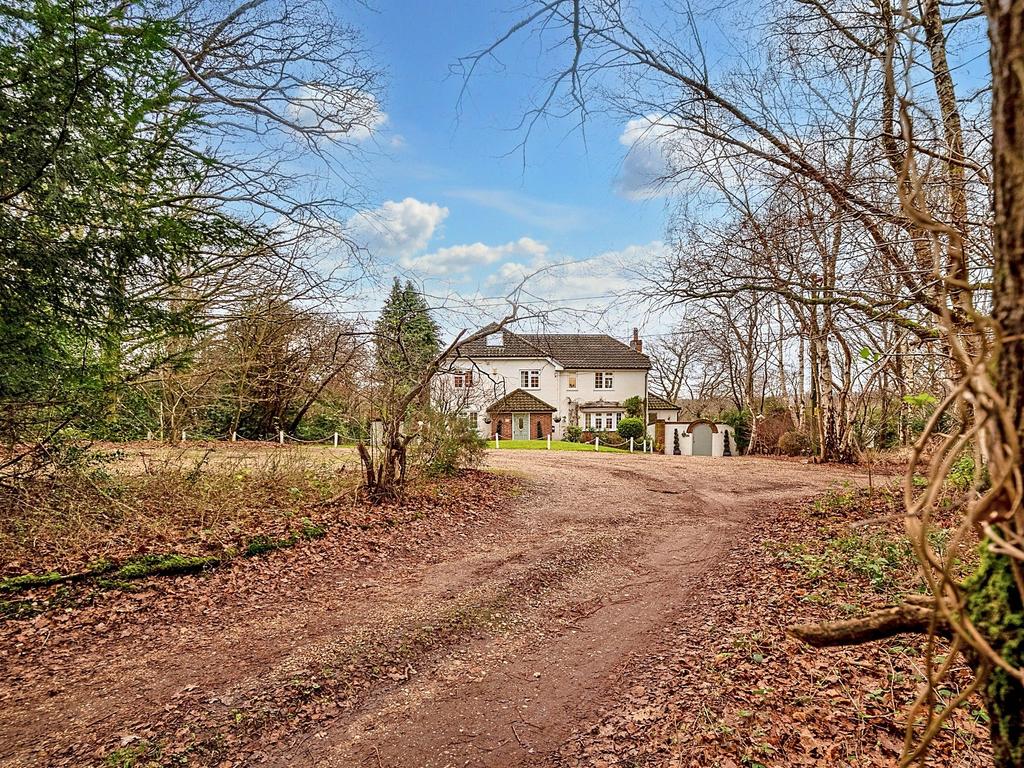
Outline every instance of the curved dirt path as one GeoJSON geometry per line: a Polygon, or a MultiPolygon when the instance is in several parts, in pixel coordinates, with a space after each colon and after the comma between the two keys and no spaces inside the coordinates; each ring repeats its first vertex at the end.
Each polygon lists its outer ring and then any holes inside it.
{"type": "MultiPolygon", "coordinates": [[[[701,576],[739,537],[755,534],[765,503],[806,497],[855,474],[849,471],[764,459],[707,459],[615,454],[505,451],[488,453],[489,467],[523,475],[525,488],[499,516],[431,533],[431,547],[383,547],[353,567],[338,568],[328,542],[316,542],[200,577],[184,577],[169,591],[134,608],[131,598],[45,619],[53,631],[18,644],[18,632],[4,632],[17,646],[4,648],[0,666],[0,763],[7,765],[80,765],[96,762],[111,745],[128,748],[154,736],[191,738],[196,723],[227,722],[223,752],[191,752],[190,765],[436,766],[546,764],[546,756],[597,716],[600,698],[620,665],[691,609],[694,594],[707,586],[701,576]],[[307,690],[310,706],[273,719],[313,670],[332,679],[331,696],[307,690]],[[62,629],[74,624],[74,639],[64,639],[62,629]],[[375,673],[349,685],[365,667],[375,673]]],[[[394,536],[417,535],[414,527],[394,536]]]]}

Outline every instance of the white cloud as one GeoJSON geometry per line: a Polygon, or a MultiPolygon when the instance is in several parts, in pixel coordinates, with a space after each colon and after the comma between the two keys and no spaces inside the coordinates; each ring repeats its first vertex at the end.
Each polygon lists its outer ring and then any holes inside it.
{"type": "Polygon", "coordinates": [[[647,199],[660,196],[666,191],[663,181],[671,172],[671,135],[679,127],[654,115],[629,120],[618,141],[627,148],[614,188],[623,196],[633,199],[647,199]]]}
{"type": "Polygon", "coordinates": [[[527,289],[531,296],[556,303],[571,304],[594,301],[595,305],[607,304],[612,294],[625,291],[638,280],[633,271],[643,273],[646,265],[657,260],[665,251],[665,245],[659,241],[646,244],[628,246],[622,249],[607,251],[587,259],[577,260],[561,259],[546,253],[532,259],[504,262],[485,282],[490,289],[500,292],[509,290],[528,276],[527,289]]]}
{"type": "Polygon", "coordinates": [[[547,246],[529,237],[523,237],[517,240],[500,245],[488,245],[481,242],[444,247],[418,257],[407,257],[402,259],[401,263],[403,267],[420,273],[434,275],[452,275],[467,272],[474,268],[494,264],[510,258],[517,258],[535,260],[544,258],[548,252],[547,246]]]}
{"type": "Polygon", "coordinates": [[[434,203],[427,203],[408,196],[401,201],[388,201],[373,211],[358,213],[349,220],[350,231],[355,240],[376,255],[406,259],[427,247],[436,230],[449,214],[449,209],[434,203]]]}
{"type": "Polygon", "coordinates": [[[363,142],[378,133],[388,121],[388,115],[381,108],[377,99],[373,94],[353,88],[334,90],[312,86],[303,86],[289,104],[288,111],[293,122],[305,128],[315,128],[333,139],[345,139],[355,142],[363,142]]]}
{"type": "MultiPolygon", "coordinates": [[[[702,189],[734,188],[744,177],[749,184],[757,178],[756,163],[751,164],[751,158],[742,156],[738,152],[684,127],[674,117],[651,115],[629,120],[618,140],[627,150],[614,183],[615,189],[626,198],[639,200],[665,196],[672,193],[692,192],[702,189]]],[[[761,140],[757,137],[745,137],[746,142],[756,146],[761,140]]]]}

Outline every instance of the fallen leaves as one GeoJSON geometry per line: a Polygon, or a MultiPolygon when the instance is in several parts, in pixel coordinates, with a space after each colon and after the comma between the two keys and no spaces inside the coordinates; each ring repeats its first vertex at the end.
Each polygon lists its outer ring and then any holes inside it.
{"type": "MultiPolygon", "coordinates": [[[[339,670],[314,660],[284,680],[256,674],[249,685],[214,694],[232,666],[254,670],[292,648],[288,635],[276,637],[277,647],[259,647],[259,658],[241,658],[231,631],[242,620],[267,623],[303,604],[315,619],[345,621],[344,613],[316,599],[318,593],[338,600],[338,592],[328,579],[372,587],[379,570],[448,556],[451,537],[494,523],[519,481],[490,473],[467,471],[457,476],[418,485],[401,503],[372,508],[346,504],[320,511],[332,517],[325,537],[234,561],[209,573],[147,579],[140,591],[99,591],[80,595],[75,604],[25,620],[0,623],[0,669],[7,684],[0,688],[0,708],[9,713],[19,710],[17,744],[37,764],[75,767],[96,762],[139,765],[155,764],[250,765],[259,762],[261,752],[254,742],[292,738],[296,723],[313,724],[333,719],[376,679],[404,683],[417,673],[412,660],[372,655],[372,671],[361,656],[339,670]],[[145,679],[143,691],[125,689],[107,701],[101,682],[106,667],[138,666],[151,650],[203,648],[202,658],[217,659],[216,667],[195,668],[193,679],[172,689],[174,676],[145,679]],[[74,716],[55,723],[31,714],[46,709],[50,696],[76,714],[97,707],[101,713],[87,728],[74,716]],[[155,710],[136,704],[148,701],[165,702],[155,710]],[[64,694],[69,688],[77,691],[78,701],[64,694]]],[[[434,642],[452,627],[428,627],[419,621],[423,637],[378,638],[382,647],[434,642]]],[[[466,617],[452,616],[453,627],[461,627],[466,617]]]]}
{"type": "MultiPolygon", "coordinates": [[[[871,588],[877,573],[825,569],[812,580],[782,553],[785,542],[798,542],[814,554],[833,536],[849,536],[845,519],[824,519],[807,504],[777,504],[758,512],[763,523],[711,573],[687,616],[677,618],[661,641],[637,656],[622,669],[598,722],[565,743],[556,762],[563,766],[652,766],[766,768],[797,766],[862,768],[894,765],[902,751],[906,710],[922,679],[921,637],[822,652],[810,649],[785,635],[787,625],[870,609],[886,599],[871,588]]],[[[954,715],[929,754],[929,765],[964,768],[987,765],[989,751],[984,716],[975,703],[954,715]]],[[[913,570],[898,578],[903,587],[911,588],[913,570]]],[[[961,686],[970,678],[964,668],[956,678],[961,686]]]]}

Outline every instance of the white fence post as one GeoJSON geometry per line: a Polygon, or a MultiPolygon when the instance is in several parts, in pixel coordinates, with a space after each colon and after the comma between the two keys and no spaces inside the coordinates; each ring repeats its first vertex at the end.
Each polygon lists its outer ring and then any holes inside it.
{"type": "Polygon", "coordinates": [[[551,450],[551,437],[550,432],[547,436],[547,450],[551,450]]]}
{"type": "Polygon", "coordinates": [[[634,450],[634,437],[630,436],[629,450],[631,454],[634,450]]]}
{"type": "Polygon", "coordinates": [[[337,432],[335,432],[333,436],[333,445],[336,449],[337,448],[339,443],[339,436],[337,432]]]}
{"type": "Polygon", "coordinates": [[[500,437],[499,433],[495,432],[495,449],[500,449],[500,437]]]}
{"type": "Polygon", "coordinates": [[[147,431],[147,441],[152,441],[153,439],[153,432],[151,431],[147,431]]]}
{"type": "Polygon", "coordinates": [[[599,437],[595,435],[595,451],[599,451],[600,442],[599,441],[599,437]]]}
{"type": "Polygon", "coordinates": [[[231,442],[236,442],[237,440],[237,433],[236,431],[232,431],[231,436],[231,442]]]}
{"type": "Polygon", "coordinates": [[[181,442],[183,443],[187,441],[187,435],[185,431],[184,430],[182,431],[181,442]]]}
{"type": "Polygon", "coordinates": [[[280,430],[279,433],[279,444],[284,445],[285,439],[285,435],[284,430],[280,430]]]}

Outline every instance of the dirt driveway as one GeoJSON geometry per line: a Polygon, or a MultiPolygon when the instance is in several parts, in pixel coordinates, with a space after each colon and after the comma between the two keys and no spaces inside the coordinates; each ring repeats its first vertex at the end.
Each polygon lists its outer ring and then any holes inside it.
{"type": "Polygon", "coordinates": [[[185,751],[189,765],[368,766],[374,768],[550,764],[549,755],[578,730],[594,722],[617,669],[683,616],[688,618],[694,595],[706,587],[706,572],[738,537],[754,535],[766,503],[799,499],[856,476],[851,471],[770,460],[519,451],[489,452],[488,466],[523,476],[524,489],[495,520],[446,532],[428,549],[385,548],[351,566],[339,566],[327,539],[199,577],[183,577],[176,588],[147,602],[145,611],[118,600],[48,619],[44,642],[38,623],[28,633],[12,622],[4,629],[0,676],[0,764],[17,766],[98,764],[114,747],[130,766],[154,756],[137,745],[163,741],[158,763],[171,763],[176,747],[218,728],[214,749],[185,751]]]}

